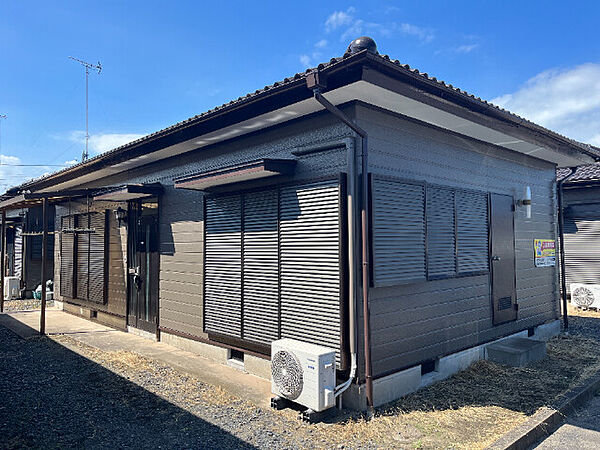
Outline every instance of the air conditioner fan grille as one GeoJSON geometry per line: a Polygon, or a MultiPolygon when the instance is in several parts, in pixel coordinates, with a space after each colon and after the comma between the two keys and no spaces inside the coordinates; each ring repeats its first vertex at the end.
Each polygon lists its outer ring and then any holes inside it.
{"type": "Polygon", "coordinates": [[[585,287],[579,287],[572,292],[572,298],[574,302],[577,306],[586,307],[590,306],[594,301],[594,296],[593,292],[589,289],[585,287]]]}
{"type": "Polygon", "coordinates": [[[303,386],[303,377],[302,368],[296,356],[292,353],[288,351],[280,350],[272,357],[271,366],[273,381],[282,395],[291,400],[298,398],[302,392],[303,386]]]}

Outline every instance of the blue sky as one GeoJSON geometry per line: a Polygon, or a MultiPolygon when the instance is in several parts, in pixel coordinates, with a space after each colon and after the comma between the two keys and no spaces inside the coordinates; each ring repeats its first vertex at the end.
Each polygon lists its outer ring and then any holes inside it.
{"type": "Polygon", "coordinates": [[[8,116],[1,124],[0,190],[81,158],[85,131],[85,69],[68,59],[69,55],[104,65],[103,73],[90,75],[90,153],[96,154],[189,117],[343,53],[352,37],[371,35],[383,53],[576,139],[600,145],[600,41],[597,34],[600,2],[529,1],[377,2],[290,2],[104,1],[44,1],[4,0],[0,2],[0,113],[8,116]],[[17,164],[39,164],[45,167],[22,167],[17,164]]]}

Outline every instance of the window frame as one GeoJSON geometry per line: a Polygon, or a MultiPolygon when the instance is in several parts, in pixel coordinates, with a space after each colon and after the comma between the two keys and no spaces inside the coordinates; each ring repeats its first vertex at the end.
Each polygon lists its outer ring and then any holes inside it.
{"type": "Polygon", "coordinates": [[[370,242],[369,249],[369,278],[371,287],[388,287],[415,284],[425,282],[487,275],[491,273],[489,261],[490,257],[490,236],[491,231],[490,218],[490,192],[481,190],[458,187],[394,176],[368,173],[369,218],[368,229],[370,242]],[[374,227],[375,223],[373,211],[373,185],[377,180],[421,186],[424,190],[424,198],[425,268],[425,277],[422,279],[394,284],[382,283],[377,283],[374,269],[376,262],[376,256],[374,250],[374,227]],[[439,275],[429,276],[429,243],[427,205],[428,188],[438,188],[454,191],[454,227],[455,261],[454,275],[439,275]],[[459,224],[457,218],[457,192],[463,192],[485,196],[486,206],[486,217],[487,239],[486,248],[488,265],[486,270],[459,272],[459,257],[458,234],[459,224]]]}

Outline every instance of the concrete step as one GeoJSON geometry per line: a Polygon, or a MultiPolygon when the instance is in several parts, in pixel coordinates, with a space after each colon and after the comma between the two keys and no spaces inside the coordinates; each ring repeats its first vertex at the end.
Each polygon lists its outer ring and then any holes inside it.
{"type": "Polygon", "coordinates": [[[528,365],[545,357],[546,353],[546,342],[518,337],[503,340],[490,345],[486,347],[487,359],[496,363],[518,367],[523,367],[528,365]]]}

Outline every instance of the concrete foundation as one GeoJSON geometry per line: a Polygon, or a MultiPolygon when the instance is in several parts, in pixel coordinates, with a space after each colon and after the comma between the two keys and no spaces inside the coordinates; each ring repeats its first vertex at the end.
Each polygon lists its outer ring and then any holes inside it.
{"type": "MultiPolygon", "coordinates": [[[[517,339],[527,342],[527,346],[533,349],[530,356],[530,363],[536,358],[545,355],[545,343],[539,341],[546,341],[560,334],[560,320],[552,322],[535,327],[532,336],[528,336],[529,332],[525,330],[500,339],[439,358],[436,362],[434,371],[421,375],[421,364],[373,381],[373,388],[374,406],[379,406],[396,400],[423,387],[447,378],[467,368],[476,361],[489,358],[488,347],[501,344],[517,339]]],[[[351,409],[366,410],[366,393],[364,384],[359,385],[353,384],[343,395],[343,405],[351,409]]]]}
{"type": "MultiPolygon", "coordinates": [[[[163,331],[161,334],[161,342],[198,355],[218,363],[231,366],[229,358],[229,349],[221,347],[167,333],[163,331]]],[[[235,364],[235,368],[245,372],[265,379],[270,380],[270,361],[266,359],[261,358],[248,354],[244,354],[244,364],[235,364]]]]}
{"type": "Polygon", "coordinates": [[[127,332],[153,341],[157,341],[156,334],[130,326],[127,326],[127,332]]]}

